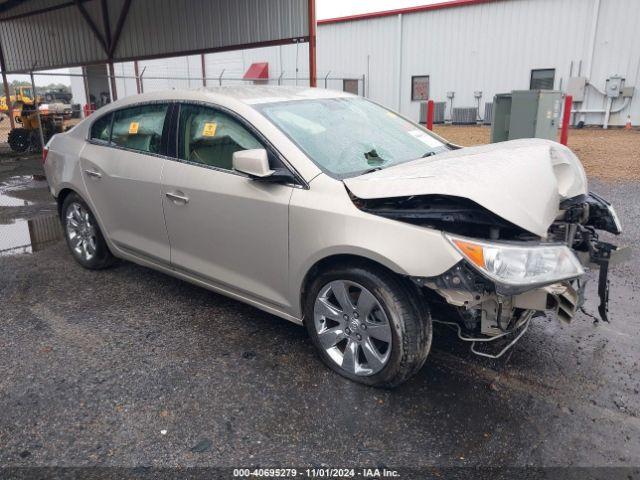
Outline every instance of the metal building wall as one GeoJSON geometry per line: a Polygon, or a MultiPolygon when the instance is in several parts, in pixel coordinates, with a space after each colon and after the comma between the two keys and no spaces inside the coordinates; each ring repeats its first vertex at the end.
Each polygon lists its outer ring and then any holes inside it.
{"type": "MultiPolygon", "coordinates": [[[[529,89],[531,69],[556,68],[555,89],[566,87],[571,61],[576,75],[581,64],[583,76],[588,66],[594,21],[594,7],[599,3],[591,80],[598,88],[603,89],[606,78],[615,73],[627,77],[626,85],[640,87],[640,36],[637,31],[637,20],[640,16],[640,0],[503,0],[494,2],[361,20],[320,24],[318,31],[318,69],[367,74],[367,56],[369,60],[369,97],[418,120],[419,104],[411,101],[411,75],[430,75],[430,96],[437,101],[445,101],[447,91],[455,91],[454,107],[476,106],[474,91],[483,91],[481,113],[486,101],[491,101],[495,94],[518,89],[529,89]],[[402,48],[397,47],[401,38],[402,48]]],[[[611,117],[611,125],[623,125],[630,113],[634,124],[640,124],[640,92],[637,92],[629,109],[611,117]]],[[[603,96],[591,89],[585,106],[590,109],[603,108],[603,96]]],[[[602,115],[592,114],[586,116],[587,123],[602,123],[602,115]]]]}
{"type": "MultiPolygon", "coordinates": [[[[635,86],[636,92],[629,107],[618,114],[611,114],[610,125],[625,125],[628,115],[631,115],[633,125],[640,125],[640,0],[601,0],[595,45],[593,66],[591,78],[598,88],[604,91],[606,78],[612,74],[619,74],[626,78],[625,86],[635,86]]],[[[603,108],[604,103],[601,95],[591,94],[585,108],[603,108]]],[[[587,123],[593,123],[602,117],[597,115],[587,115],[587,123]]],[[[614,103],[614,107],[623,101],[619,100],[614,103]]]]}
{"type": "Polygon", "coordinates": [[[317,34],[318,40],[317,60],[318,64],[318,71],[329,72],[336,76],[347,76],[359,77],[371,71],[367,86],[369,97],[397,110],[399,79],[397,74],[399,46],[398,25],[398,18],[394,16],[368,20],[364,20],[346,23],[319,25],[317,34]]]}
{"type": "Polygon", "coordinates": [[[203,49],[222,48],[273,41],[284,38],[302,37],[308,35],[308,24],[307,2],[298,0],[137,0],[131,4],[127,26],[122,35],[116,54],[117,59],[135,58],[143,50],[146,56],[167,56],[175,52],[188,52],[203,49]],[[177,17],[180,21],[174,22],[177,17]]]}
{"type": "MultiPolygon", "coordinates": [[[[74,53],[75,65],[95,62],[106,59],[106,55],[100,43],[87,25],[77,8],[65,7],[42,14],[19,18],[7,21],[0,20],[0,41],[5,57],[6,66],[9,73],[69,65],[65,57],[65,50],[72,49],[74,53]]],[[[84,4],[91,15],[96,13],[98,6],[98,0],[92,0],[84,4]]],[[[37,6],[41,8],[48,2],[39,1],[37,6]]],[[[27,2],[20,7],[27,7],[31,2],[27,2]]]]}
{"type": "MultiPolygon", "coordinates": [[[[308,36],[308,0],[136,0],[131,2],[119,39],[113,51],[113,62],[139,58],[164,57],[207,50],[241,48],[256,44],[275,43],[308,36]]],[[[7,72],[13,73],[35,69],[55,68],[108,61],[108,55],[74,2],[55,0],[33,0],[0,14],[0,40],[5,56],[7,72]],[[41,8],[49,8],[45,12],[22,17],[18,16],[41,8]],[[62,8],[50,9],[62,4],[62,8]]],[[[105,37],[100,0],[87,0],[81,4],[101,34],[105,37]]],[[[112,35],[116,34],[119,15],[126,0],[109,0],[108,4],[112,35]]]]}

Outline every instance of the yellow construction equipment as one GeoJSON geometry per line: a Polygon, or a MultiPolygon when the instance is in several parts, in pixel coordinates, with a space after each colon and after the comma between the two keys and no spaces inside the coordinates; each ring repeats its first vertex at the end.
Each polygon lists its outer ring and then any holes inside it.
{"type": "MultiPolygon", "coordinates": [[[[7,141],[14,152],[22,153],[28,150],[37,151],[41,149],[40,137],[36,104],[37,103],[45,143],[55,134],[63,131],[63,115],[56,111],[50,110],[48,105],[42,105],[40,97],[34,98],[33,89],[29,86],[16,86],[14,95],[10,95],[13,119],[18,126],[9,132],[7,141]]],[[[6,98],[3,94],[0,98],[0,113],[9,116],[9,109],[6,98]]]]}

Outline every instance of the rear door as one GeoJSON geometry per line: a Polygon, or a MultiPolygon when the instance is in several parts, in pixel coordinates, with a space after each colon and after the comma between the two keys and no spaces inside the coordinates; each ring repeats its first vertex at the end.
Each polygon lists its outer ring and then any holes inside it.
{"type": "Polygon", "coordinates": [[[264,148],[264,144],[250,128],[228,112],[201,105],[184,104],[180,107],[176,161],[167,161],[163,174],[163,199],[166,223],[171,246],[171,263],[176,267],[236,291],[240,290],[275,305],[286,305],[286,294],[288,283],[288,208],[293,186],[255,181],[232,170],[232,156],[235,151],[247,149],[264,148]]]}
{"type": "Polygon", "coordinates": [[[91,130],[91,139],[82,151],[80,163],[85,184],[96,214],[110,239],[120,248],[168,264],[170,257],[169,245],[162,208],[161,177],[165,160],[163,156],[163,131],[171,105],[167,103],[152,103],[125,108],[101,118],[94,123],[91,130]]]}

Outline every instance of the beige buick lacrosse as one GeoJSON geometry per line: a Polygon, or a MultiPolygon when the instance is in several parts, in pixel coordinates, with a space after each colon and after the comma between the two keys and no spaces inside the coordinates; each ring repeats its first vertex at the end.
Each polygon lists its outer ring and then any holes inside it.
{"type": "Polygon", "coordinates": [[[433,321],[452,329],[479,355],[498,358],[522,336],[534,318],[546,312],[569,322],[584,300],[585,270],[600,269],[600,315],[606,320],[608,292],[607,272],[611,260],[622,257],[620,249],[597,238],[600,230],[619,234],[621,227],[612,205],[588,189],[583,167],[570,149],[551,141],[525,140],[461,149],[391,111],[361,97],[320,89],[253,86],[151,93],[125,98],[102,108],[69,131],[52,137],[44,152],[45,170],[52,195],[56,198],[70,253],[83,267],[99,270],[120,258],[153,268],[231,297],[288,320],[305,325],[324,362],[341,375],[365,384],[386,387],[398,386],[421,368],[430,350],[433,321]]]}

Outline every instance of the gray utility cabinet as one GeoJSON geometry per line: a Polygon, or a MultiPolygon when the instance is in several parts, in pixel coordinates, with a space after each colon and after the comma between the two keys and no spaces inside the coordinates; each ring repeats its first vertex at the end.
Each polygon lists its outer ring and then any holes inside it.
{"type": "Polygon", "coordinates": [[[494,97],[491,136],[492,143],[522,138],[542,138],[556,141],[559,127],[562,104],[562,96],[561,92],[549,90],[519,90],[506,94],[498,94],[494,97]]]}

